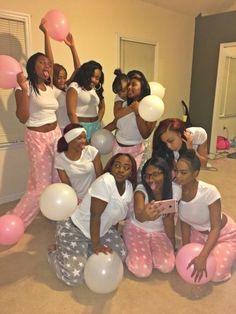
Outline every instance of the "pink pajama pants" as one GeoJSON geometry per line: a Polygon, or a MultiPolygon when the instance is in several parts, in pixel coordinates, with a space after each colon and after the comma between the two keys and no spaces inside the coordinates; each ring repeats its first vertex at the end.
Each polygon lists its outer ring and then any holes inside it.
{"type": "Polygon", "coordinates": [[[136,226],[132,222],[127,222],[124,226],[123,231],[123,235],[124,239],[128,252],[126,263],[129,270],[136,276],[142,278],[148,277],[152,273],[152,269],[155,268],[164,273],[167,273],[172,271],[175,265],[175,257],[173,247],[171,242],[164,231],[148,232],[136,226]]]}
{"type": "Polygon", "coordinates": [[[129,146],[121,146],[116,142],[118,141],[114,141],[113,149],[112,150],[112,154],[113,156],[118,153],[127,153],[133,156],[135,160],[137,165],[137,169],[139,169],[141,164],[144,152],[145,147],[143,143],[137,144],[139,145],[129,146]]]}
{"type": "MultiPolygon", "coordinates": [[[[224,228],[220,231],[220,235],[215,246],[212,251],[216,259],[216,271],[215,275],[211,281],[217,282],[224,281],[231,277],[231,268],[236,259],[236,223],[230,217],[226,215],[228,220],[224,228]]],[[[208,236],[192,228],[191,231],[191,242],[199,243],[204,244],[206,241],[208,236]]]]}
{"type": "Polygon", "coordinates": [[[42,192],[47,186],[55,182],[59,182],[59,178],[56,170],[54,167],[54,161],[56,150],[57,141],[61,136],[61,132],[58,126],[54,130],[45,133],[39,132],[34,131],[27,128],[25,132],[25,143],[28,156],[29,160],[29,175],[28,179],[27,190],[17,205],[12,211],[11,213],[16,215],[20,217],[23,221],[25,228],[32,222],[39,212],[39,199],[42,192]]]}

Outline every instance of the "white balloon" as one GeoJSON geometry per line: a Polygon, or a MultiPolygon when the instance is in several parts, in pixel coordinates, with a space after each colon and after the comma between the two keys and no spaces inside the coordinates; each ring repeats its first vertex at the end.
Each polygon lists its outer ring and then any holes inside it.
{"type": "Polygon", "coordinates": [[[139,106],[138,110],[140,115],[145,121],[152,122],[157,121],[161,117],[164,112],[164,104],[161,98],[157,96],[153,95],[149,95],[145,97],[144,97],[139,104],[139,106]]]}
{"type": "Polygon", "coordinates": [[[117,253],[113,251],[111,254],[103,254],[105,253],[94,254],[89,257],[85,265],[84,272],[84,279],[89,289],[94,292],[103,294],[112,292],[117,288],[121,281],[123,277],[124,270],[123,268],[123,264],[120,258],[117,253]]]}
{"type": "Polygon", "coordinates": [[[74,211],[77,205],[78,201],[76,193],[73,188],[66,184],[62,183],[55,183],[46,187],[42,193],[40,197],[40,208],[44,216],[52,220],[57,221],[63,220],[69,217],[74,211]]]}
{"type": "Polygon", "coordinates": [[[93,134],[91,138],[91,145],[97,148],[100,154],[107,154],[111,152],[112,150],[113,145],[114,141],[114,137],[112,133],[109,130],[105,129],[100,129],[93,133],[93,134]]]}
{"type": "Polygon", "coordinates": [[[164,97],[165,93],[165,89],[160,83],[154,82],[149,82],[149,84],[151,91],[151,95],[154,95],[160,97],[162,99],[164,97]]]}

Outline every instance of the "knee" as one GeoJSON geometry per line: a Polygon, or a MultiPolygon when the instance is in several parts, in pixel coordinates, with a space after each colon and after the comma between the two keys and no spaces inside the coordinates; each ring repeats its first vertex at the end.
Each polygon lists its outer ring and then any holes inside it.
{"type": "Polygon", "coordinates": [[[165,259],[165,260],[162,261],[164,262],[160,262],[157,264],[154,263],[155,266],[154,267],[159,270],[159,271],[163,273],[167,273],[171,272],[174,268],[175,266],[175,262],[174,258],[170,260],[165,259]]]}
{"type": "Polygon", "coordinates": [[[126,260],[126,264],[130,272],[132,272],[136,277],[141,278],[146,278],[150,276],[152,272],[152,265],[140,263],[138,263],[134,261],[130,260],[129,255],[126,260]]]}
{"type": "Polygon", "coordinates": [[[227,280],[231,278],[231,273],[227,272],[228,273],[220,273],[216,271],[216,272],[212,279],[210,280],[213,282],[222,282],[227,280]]]}
{"type": "Polygon", "coordinates": [[[51,266],[56,274],[57,278],[65,283],[66,285],[71,286],[75,286],[80,285],[83,281],[83,268],[79,266],[79,263],[73,265],[68,262],[59,260],[57,258],[55,250],[54,252],[50,252],[52,253],[48,255],[48,261],[51,266]]]}
{"type": "Polygon", "coordinates": [[[173,271],[173,270],[175,266],[175,264],[173,263],[168,263],[164,264],[158,267],[158,270],[163,273],[168,273],[172,271],[173,271]]]}

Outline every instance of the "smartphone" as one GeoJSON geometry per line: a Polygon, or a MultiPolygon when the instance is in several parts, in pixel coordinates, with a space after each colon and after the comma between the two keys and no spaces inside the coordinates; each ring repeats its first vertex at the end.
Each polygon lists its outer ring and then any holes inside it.
{"type": "Polygon", "coordinates": [[[160,204],[164,208],[162,212],[160,213],[163,214],[176,213],[178,208],[178,201],[175,199],[169,199],[167,200],[155,201],[155,204],[160,204]]]}

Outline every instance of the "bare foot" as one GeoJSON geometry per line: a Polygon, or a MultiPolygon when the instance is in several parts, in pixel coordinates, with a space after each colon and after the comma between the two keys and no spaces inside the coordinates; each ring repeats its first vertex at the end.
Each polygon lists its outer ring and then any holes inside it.
{"type": "Polygon", "coordinates": [[[50,244],[48,247],[48,252],[51,252],[56,250],[56,244],[50,244]]]}

